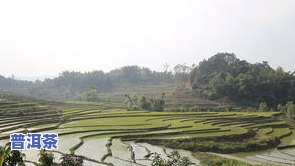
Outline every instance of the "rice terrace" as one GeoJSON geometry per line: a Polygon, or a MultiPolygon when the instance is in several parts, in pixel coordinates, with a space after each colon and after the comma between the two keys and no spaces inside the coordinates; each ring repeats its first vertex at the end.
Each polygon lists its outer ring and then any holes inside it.
{"type": "Polygon", "coordinates": [[[49,1],[35,0],[0,0],[0,166],[295,166],[295,18],[295,0],[133,0],[53,0],[49,1]]]}
{"type": "MultiPolygon", "coordinates": [[[[169,81],[157,80],[140,84],[136,83],[131,86],[125,83],[119,86],[115,86],[111,91],[97,92],[95,88],[90,88],[76,100],[62,100],[52,99],[48,100],[22,95],[12,94],[5,92],[1,92],[0,107],[0,140],[3,147],[8,143],[11,133],[33,133],[42,132],[59,134],[58,149],[48,152],[54,156],[54,160],[57,164],[66,153],[83,158],[83,164],[87,166],[97,166],[110,165],[127,166],[132,165],[137,166],[156,165],[155,159],[167,162],[173,155],[177,157],[179,161],[187,161],[187,165],[265,165],[284,166],[295,165],[295,138],[293,122],[295,105],[291,102],[273,107],[265,102],[261,102],[256,105],[250,99],[239,96],[240,101],[234,100],[232,95],[226,99],[218,97],[216,93],[223,93],[218,90],[214,92],[218,87],[208,87],[215,85],[210,83],[207,88],[201,87],[190,88],[185,82],[177,83],[169,81]],[[208,95],[215,93],[214,99],[208,95]]],[[[40,155],[38,150],[23,150],[25,165],[40,165],[40,155]]],[[[204,63],[209,62],[214,58],[234,56],[230,54],[218,54],[204,63]]],[[[65,73],[56,79],[61,79],[72,73],[65,73]]],[[[130,67],[134,70],[143,70],[140,68],[130,67]]],[[[269,68],[270,72],[278,71],[269,68]]],[[[191,71],[190,78],[194,71],[191,71]]],[[[294,83],[290,82],[293,88],[294,83]]],[[[223,90],[227,88],[222,86],[223,90]]]]}

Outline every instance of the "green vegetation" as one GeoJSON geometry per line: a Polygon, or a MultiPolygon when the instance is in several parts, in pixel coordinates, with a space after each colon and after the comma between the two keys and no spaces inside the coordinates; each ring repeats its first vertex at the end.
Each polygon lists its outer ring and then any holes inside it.
{"type": "Polygon", "coordinates": [[[285,113],[287,122],[291,124],[291,125],[295,125],[295,104],[292,103],[294,102],[290,102],[286,103],[286,105],[278,105],[278,110],[284,113],[285,113]]]}
{"type": "Polygon", "coordinates": [[[4,147],[0,146],[0,165],[3,166],[23,166],[25,165],[23,159],[23,154],[19,151],[11,150],[10,144],[6,144],[4,147]]]}
{"type": "Polygon", "coordinates": [[[275,106],[281,103],[285,103],[289,101],[294,101],[295,88],[295,78],[294,73],[286,72],[281,68],[274,69],[270,67],[266,60],[261,63],[252,64],[244,60],[240,60],[233,54],[223,53],[219,53],[210,58],[199,63],[197,67],[192,70],[189,77],[190,82],[197,95],[214,99],[227,97],[232,100],[243,104],[252,105],[257,105],[261,102],[265,102],[271,106],[275,106]]]}
{"type": "Polygon", "coordinates": [[[160,72],[152,71],[147,68],[143,68],[136,66],[126,66],[119,69],[116,69],[106,73],[102,71],[97,71],[82,73],[81,72],[67,71],[62,72],[57,78],[52,79],[48,79],[43,82],[39,81],[35,82],[23,81],[16,80],[12,78],[6,78],[0,75],[0,89],[7,91],[26,94],[40,98],[47,98],[63,100],[69,100],[100,101],[108,101],[107,96],[100,97],[98,93],[113,92],[114,90],[118,90],[126,85],[132,86],[139,85],[147,83],[152,84],[164,83],[166,84],[173,83],[175,79],[172,72],[160,72]]]}
{"type": "MultiPolygon", "coordinates": [[[[196,96],[203,98],[214,99],[222,99],[228,102],[233,101],[239,105],[258,106],[260,102],[266,102],[268,106],[273,107],[279,104],[285,104],[290,101],[294,102],[295,86],[295,78],[294,73],[285,71],[281,68],[274,69],[266,62],[252,64],[244,60],[241,60],[233,54],[225,53],[218,53],[207,60],[203,60],[199,64],[192,67],[183,64],[179,64],[175,66],[173,71],[156,72],[146,68],[135,66],[127,66],[105,73],[102,71],[96,71],[83,73],[71,71],[64,71],[57,77],[53,79],[48,79],[42,82],[40,81],[33,82],[16,80],[11,78],[0,77],[0,89],[8,91],[31,95],[40,98],[66,100],[96,101],[118,103],[123,102],[125,94],[130,94],[135,93],[148,97],[160,95],[167,92],[172,93],[171,96],[179,93],[170,88],[175,87],[182,83],[189,83],[191,86],[186,86],[187,94],[174,97],[186,96],[190,97],[190,101],[195,100],[194,102],[188,103],[173,100],[171,103],[167,94],[167,101],[168,105],[173,104],[175,109],[179,109],[174,105],[181,107],[192,106],[204,107],[197,101],[202,99],[196,98],[196,96]]],[[[207,105],[218,104],[217,102],[203,100],[203,104],[207,105]]]]}
{"type": "Polygon", "coordinates": [[[84,92],[83,93],[81,96],[81,100],[88,101],[92,102],[97,100],[97,91],[95,87],[91,87],[93,88],[89,88],[89,90],[84,92]]]}
{"type": "Polygon", "coordinates": [[[54,156],[52,152],[48,152],[45,150],[40,150],[39,157],[39,164],[37,165],[42,166],[53,166],[55,164],[54,161],[54,156]]]}
{"type": "Polygon", "coordinates": [[[250,166],[253,164],[249,164],[241,162],[236,160],[224,158],[216,156],[210,155],[205,153],[201,154],[199,152],[197,156],[201,159],[201,164],[205,166],[250,166]]]}
{"type": "Polygon", "coordinates": [[[177,151],[174,151],[167,155],[168,159],[167,160],[162,158],[161,158],[160,154],[156,153],[151,154],[150,158],[152,159],[152,166],[174,166],[172,165],[181,166],[188,166],[193,165],[189,158],[185,157],[181,157],[177,151]]]}
{"type": "MultiPolygon", "coordinates": [[[[235,111],[227,112],[175,112],[131,111],[116,109],[111,109],[105,110],[105,103],[78,102],[74,101],[64,103],[48,102],[47,105],[43,102],[32,99],[24,99],[14,98],[10,96],[6,100],[2,100],[1,109],[2,114],[0,131],[6,131],[1,133],[1,139],[5,140],[9,137],[9,133],[16,131],[25,132],[43,131],[59,133],[60,139],[60,149],[59,153],[65,154],[71,152],[71,154],[82,156],[86,162],[109,163],[118,164],[122,160],[117,148],[125,149],[129,155],[124,157],[124,162],[129,163],[146,163],[143,165],[150,165],[149,161],[137,160],[138,155],[134,149],[129,150],[123,146],[119,146],[120,142],[111,140],[120,139],[128,147],[134,146],[138,148],[140,144],[144,142],[159,146],[169,147],[175,149],[184,149],[192,151],[204,152],[208,151],[222,153],[250,152],[273,148],[281,146],[281,140],[292,139],[293,135],[286,122],[283,118],[284,113],[291,111],[292,106],[290,102],[287,106],[280,106],[282,112],[269,111],[267,112],[239,112],[235,111]],[[21,117],[10,115],[19,110],[23,110],[21,117]],[[39,121],[31,118],[29,116],[38,117],[39,121]],[[94,144],[106,148],[93,147],[94,144]],[[101,140],[110,140],[105,143],[101,140]]],[[[36,164],[39,160],[31,160],[36,164]]],[[[153,153],[151,148],[149,153],[153,153]]]]}
{"type": "Polygon", "coordinates": [[[82,166],[83,164],[83,158],[80,156],[72,155],[68,154],[64,154],[62,158],[61,157],[62,162],[61,162],[60,166],[82,166]]]}
{"type": "MultiPolygon", "coordinates": [[[[35,165],[40,166],[82,166],[83,162],[83,157],[69,154],[62,154],[62,156],[60,160],[62,160],[61,163],[55,163],[54,160],[54,154],[51,152],[44,150],[40,150],[38,162],[39,160],[39,163],[32,162],[30,161],[26,161],[35,165]]],[[[22,152],[15,150],[11,150],[9,144],[4,147],[0,146],[0,162],[1,166],[25,166],[25,159],[24,161],[25,156],[22,152]]]]}
{"type": "Polygon", "coordinates": [[[127,94],[125,95],[128,100],[127,101],[127,110],[138,110],[138,109],[150,111],[164,111],[165,106],[165,102],[164,97],[165,99],[165,94],[163,93],[161,97],[162,98],[146,98],[148,97],[136,95],[131,97],[128,95],[127,94]]]}
{"type": "Polygon", "coordinates": [[[8,142],[10,132],[54,132],[59,134],[60,141],[59,150],[50,152],[41,151],[38,159],[29,153],[28,160],[22,160],[21,154],[6,147],[0,147],[0,163],[19,162],[25,162],[37,165],[85,165],[89,164],[108,165],[190,165],[187,155],[196,163],[203,165],[238,165],[269,164],[286,165],[295,164],[292,158],[294,153],[295,95],[294,73],[286,72],[281,69],[272,69],[266,62],[254,64],[236,58],[234,54],[220,53],[192,68],[185,65],[178,65],[174,68],[175,72],[153,72],[148,69],[135,66],[129,66],[106,73],[99,71],[83,73],[66,71],[56,78],[34,83],[0,77],[0,88],[44,98],[53,98],[60,101],[46,101],[22,95],[12,95],[4,92],[0,92],[0,141],[8,142]],[[234,160],[229,156],[243,152],[259,155],[246,158],[234,160]],[[58,164],[54,159],[56,155],[63,156],[62,162],[58,164]],[[270,154],[265,154],[262,150],[275,152],[270,154]],[[178,148],[178,152],[168,153],[172,150],[178,148]],[[192,157],[191,152],[197,154],[196,158],[192,157]],[[149,155],[152,159],[143,158],[149,155]]]}

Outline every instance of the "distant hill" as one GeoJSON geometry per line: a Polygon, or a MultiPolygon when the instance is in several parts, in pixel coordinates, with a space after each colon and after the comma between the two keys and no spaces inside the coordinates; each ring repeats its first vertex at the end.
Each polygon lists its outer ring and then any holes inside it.
{"type": "Polygon", "coordinates": [[[20,80],[17,80],[13,78],[7,78],[3,76],[0,75],[0,89],[1,91],[5,91],[21,93],[25,94],[29,92],[27,91],[34,86],[33,82],[20,80]]]}
{"type": "Polygon", "coordinates": [[[189,76],[189,82],[193,90],[196,95],[210,99],[218,99],[226,97],[231,100],[248,105],[256,105],[260,102],[265,102],[273,106],[290,101],[295,101],[295,73],[287,72],[280,68],[274,69],[266,62],[252,64],[244,60],[238,59],[234,54],[224,53],[219,53],[210,58],[199,63],[199,65],[192,70],[189,76]]]}
{"type": "Polygon", "coordinates": [[[58,77],[51,79],[47,79],[43,81],[38,81],[34,82],[30,81],[17,80],[13,78],[6,78],[0,75],[0,90],[6,91],[26,94],[41,98],[59,99],[69,100],[80,99],[87,96],[89,91],[95,91],[95,93],[110,93],[117,90],[121,89],[121,87],[127,86],[132,87],[137,85],[150,84],[169,84],[175,82],[175,76],[170,72],[160,72],[152,71],[147,68],[135,66],[126,66],[121,68],[113,70],[107,73],[100,71],[95,71],[82,73],[73,71],[65,71],[61,73],[58,77]]]}
{"type": "Polygon", "coordinates": [[[107,72],[99,71],[86,72],[64,71],[57,77],[40,81],[27,81],[17,80],[13,78],[6,78],[0,75],[0,90],[14,92],[29,95],[43,99],[66,100],[100,101],[107,102],[122,102],[126,99],[124,94],[138,94],[148,96],[159,96],[164,92],[166,95],[167,105],[171,108],[196,107],[217,107],[229,105],[233,103],[237,105],[256,106],[261,102],[265,102],[270,106],[275,106],[278,104],[284,104],[289,101],[295,101],[295,77],[294,73],[284,71],[282,68],[273,69],[266,61],[259,63],[252,64],[244,60],[241,60],[233,54],[225,53],[219,53],[206,60],[201,61],[198,65],[191,67],[181,64],[174,67],[174,72],[170,71],[161,72],[153,71],[147,68],[136,66],[127,66],[107,72]]]}

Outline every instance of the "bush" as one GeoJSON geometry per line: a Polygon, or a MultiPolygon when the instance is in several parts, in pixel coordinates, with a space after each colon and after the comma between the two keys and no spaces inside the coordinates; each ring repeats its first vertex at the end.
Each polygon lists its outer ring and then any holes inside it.
{"type": "Polygon", "coordinates": [[[78,156],[70,154],[65,154],[61,159],[62,161],[60,165],[63,166],[82,166],[83,164],[83,158],[80,156],[78,156]]]}
{"type": "Polygon", "coordinates": [[[53,156],[52,152],[48,152],[45,150],[40,150],[39,156],[40,156],[38,161],[41,162],[37,165],[40,166],[51,166],[55,165],[54,162],[54,154],[53,156]]]}
{"type": "Polygon", "coordinates": [[[283,107],[282,105],[278,105],[278,109],[279,111],[284,113],[286,117],[286,121],[289,123],[294,125],[295,123],[295,104],[292,103],[294,102],[290,102],[286,103],[283,107]]]}
{"type": "Polygon", "coordinates": [[[153,153],[149,156],[146,157],[152,159],[152,166],[189,166],[195,164],[191,162],[189,158],[185,157],[181,157],[177,151],[174,151],[167,155],[168,159],[164,159],[157,153],[153,153]]]}
{"type": "Polygon", "coordinates": [[[23,154],[19,151],[15,150],[11,150],[10,144],[8,144],[4,147],[0,146],[0,165],[3,166],[23,166],[25,165],[23,160],[24,154],[23,154]]]}
{"type": "Polygon", "coordinates": [[[161,97],[162,98],[148,98],[144,96],[136,95],[135,95],[131,97],[130,96],[126,94],[125,96],[127,99],[126,105],[128,110],[136,110],[138,109],[150,111],[163,111],[165,107],[165,102],[164,98],[165,94],[163,93],[161,97]]]}

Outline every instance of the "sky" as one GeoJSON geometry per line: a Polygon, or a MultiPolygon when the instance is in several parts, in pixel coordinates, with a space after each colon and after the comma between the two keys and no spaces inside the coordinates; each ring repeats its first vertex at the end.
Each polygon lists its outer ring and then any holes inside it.
{"type": "Polygon", "coordinates": [[[208,58],[219,52],[235,53],[239,58],[254,62],[268,61],[271,66],[276,67],[280,66],[289,71],[295,71],[295,0],[289,0],[161,0],[107,0],[103,1],[91,0],[80,1],[72,0],[52,0],[48,1],[34,0],[19,0],[9,1],[0,1],[0,75],[9,76],[13,74],[20,78],[55,76],[62,71],[66,70],[85,71],[100,70],[107,71],[127,65],[137,65],[147,67],[161,72],[165,63],[169,64],[171,69],[177,64],[192,64],[208,58]]]}

